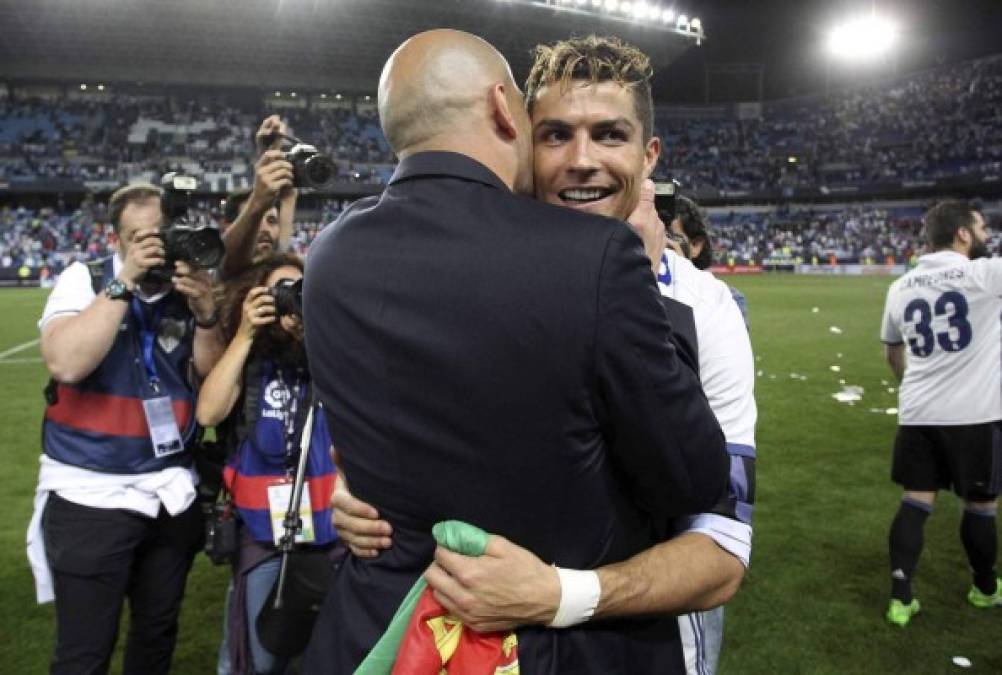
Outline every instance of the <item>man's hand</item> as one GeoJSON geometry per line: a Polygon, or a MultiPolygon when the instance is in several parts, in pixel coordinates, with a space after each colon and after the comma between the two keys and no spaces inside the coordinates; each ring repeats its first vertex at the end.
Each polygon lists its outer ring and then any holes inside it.
{"type": "Polygon", "coordinates": [[[379,520],[379,513],[375,508],[351,495],[344,480],[340,475],[336,481],[331,503],[333,510],[333,524],[341,540],[347,544],[354,555],[364,558],[375,558],[381,550],[388,549],[392,544],[392,527],[387,521],[379,520]]]}
{"type": "Polygon", "coordinates": [[[264,152],[259,159],[255,167],[255,180],[250,198],[257,207],[262,210],[272,206],[282,191],[291,188],[293,184],[293,168],[291,163],[285,160],[283,152],[276,149],[271,149],[264,152]]]}
{"type": "Polygon", "coordinates": [[[246,296],[242,306],[242,317],[238,332],[242,337],[252,340],[260,328],[276,322],[276,310],[275,301],[268,287],[263,286],[252,288],[246,296]]]}
{"type": "Polygon", "coordinates": [[[664,224],[658,216],[655,205],[655,190],[654,181],[645,178],[640,191],[640,200],[637,207],[629,217],[627,222],[642,240],[647,254],[650,260],[653,272],[657,276],[662,254],[667,244],[667,236],[664,224]]]}
{"type": "Polygon", "coordinates": [[[124,258],[122,267],[118,276],[126,285],[132,291],[150,269],[165,264],[165,252],[163,243],[156,229],[148,229],[136,232],[124,258]]]}
{"type": "Polygon", "coordinates": [[[189,307],[198,323],[207,323],[213,319],[217,310],[214,295],[212,291],[212,280],[207,270],[197,268],[184,261],[176,261],[175,266],[175,272],[171,280],[175,289],[187,297],[189,307]]]}
{"type": "Polygon", "coordinates": [[[479,557],[462,556],[440,546],[436,549],[435,560],[424,575],[436,598],[450,613],[478,632],[507,631],[522,625],[535,624],[545,625],[552,621],[560,604],[561,592],[560,580],[555,568],[546,564],[529,551],[512,543],[503,537],[492,535],[489,539],[484,555],[479,557]]]}
{"type": "Polygon", "coordinates": [[[255,134],[255,145],[261,154],[268,150],[277,150],[281,147],[283,140],[283,136],[288,133],[287,126],[278,115],[271,115],[264,120],[255,134]]]}

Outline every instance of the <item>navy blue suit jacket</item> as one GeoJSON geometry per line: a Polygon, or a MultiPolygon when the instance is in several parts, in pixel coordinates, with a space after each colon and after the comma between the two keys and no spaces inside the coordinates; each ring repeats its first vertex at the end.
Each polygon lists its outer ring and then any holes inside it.
{"type": "MultiPolygon", "coordinates": [[[[308,256],[304,292],[306,342],[313,377],[352,493],[376,506],[394,528],[393,547],[372,560],[349,557],[341,568],[319,618],[304,664],[307,673],[351,673],[385,629],[400,601],[433,558],[432,524],[445,519],[461,519],[525,546],[548,563],[585,570],[624,559],[664,539],[670,518],[710,508],[724,492],[729,470],[723,436],[701,390],[696,374],[678,358],[660,296],[639,239],[625,224],[513,195],[493,172],[468,157],[451,153],[419,153],[403,159],[383,195],[357,202],[319,236],[308,256]]],[[[683,673],[676,619],[661,617],[590,623],[570,629],[525,628],[519,631],[520,659],[524,673],[683,673]]]]}

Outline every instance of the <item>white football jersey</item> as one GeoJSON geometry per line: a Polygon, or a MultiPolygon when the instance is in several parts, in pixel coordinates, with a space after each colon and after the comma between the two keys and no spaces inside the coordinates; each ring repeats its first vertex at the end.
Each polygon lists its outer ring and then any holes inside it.
{"type": "Polygon", "coordinates": [[[1002,332],[999,325],[1002,308],[1002,259],[983,258],[974,260],[954,251],[939,251],[920,257],[917,266],[892,284],[888,292],[881,329],[881,340],[890,345],[903,344],[906,352],[906,368],[899,392],[899,424],[904,425],[931,425],[942,426],[978,424],[1002,419],[1002,332]]]}

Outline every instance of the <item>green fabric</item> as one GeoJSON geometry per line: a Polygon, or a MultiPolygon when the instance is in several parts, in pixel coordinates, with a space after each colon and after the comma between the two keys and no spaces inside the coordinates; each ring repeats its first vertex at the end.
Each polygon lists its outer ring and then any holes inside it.
{"type": "MultiPolygon", "coordinates": [[[[402,602],[383,635],[365,659],[355,671],[355,675],[390,675],[411,616],[421,595],[427,586],[422,575],[416,582],[402,602]]],[[[459,521],[453,520],[439,522],[432,528],[432,533],[438,544],[452,551],[465,555],[476,557],[483,555],[490,535],[478,527],[459,521]]]]}

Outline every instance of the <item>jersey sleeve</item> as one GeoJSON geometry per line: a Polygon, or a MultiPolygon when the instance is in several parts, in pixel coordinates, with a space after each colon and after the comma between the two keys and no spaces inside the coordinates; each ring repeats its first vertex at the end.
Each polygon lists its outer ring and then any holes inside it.
{"type": "Polygon", "coordinates": [[[894,285],[888,292],[885,304],[881,327],[881,333],[880,338],[883,343],[890,345],[898,345],[903,343],[903,337],[900,328],[893,315],[894,305],[893,299],[894,285]]]}
{"type": "Polygon", "coordinates": [[[1002,258],[981,258],[976,260],[972,261],[971,266],[972,275],[977,283],[989,293],[997,297],[1002,297],[1002,258]]]}
{"type": "Polygon", "coordinates": [[[86,265],[80,262],[74,262],[62,272],[48,298],[41,318],[38,324],[39,331],[43,330],[45,326],[53,317],[77,314],[87,307],[96,297],[92,287],[90,273],[86,265]]]}
{"type": "Polygon", "coordinates": [[[700,324],[704,328],[699,335],[700,369],[703,389],[724,434],[730,466],[727,492],[709,512],[683,517],[677,525],[681,530],[704,533],[747,566],[750,560],[752,537],[752,519],[755,501],[755,426],[757,419],[757,409],[754,396],[754,360],[750,340],[740,310],[725,285],[714,279],[714,293],[704,295],[704,302],[712,307],[701,307],[700,311],[712,310],[700,324]]]}

